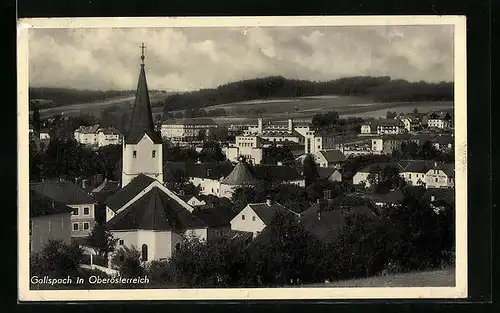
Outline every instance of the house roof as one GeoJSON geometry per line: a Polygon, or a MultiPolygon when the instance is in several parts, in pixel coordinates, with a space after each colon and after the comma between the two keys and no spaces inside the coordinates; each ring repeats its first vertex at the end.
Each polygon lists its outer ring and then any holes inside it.
{"type": "Polygon", "coordinates": [[[455,175],[455,168],[454,164],[450,163],[440,163],[442,164],[438,164],[432,169],[441,170],[449,177],[454,177],[455,175]]]}
{"type": "Polygon", "coordinates": [[[108,178],[105,178],[103,182],[92,190],[92,193],[96,193],[111,192],[116,191],[120,189],[120,182],[118,181],[109,180],[108,178]]]}
{"type": "Polygon", "coordinates": [[[100,127],[100,125],[98,124],[90,126],[81,126],[75,131],[77,131],[83,134],[96,134],[100,127]]]}
{"type": "Polygon", "coordinates": [[[249,168],[254,177],[260,180],[265,180],[280,181],[284,182],[289,181],[295,181],[304,179],[298,169],[293,166],[281,165],[283,166],[273,165],[256,165],[249,168]]]}
{"type": "Polygon", "coordinates": [[[389,163],[376,163],[369,165],[358,171],[359,174],[359,172],[364,173],[375,173],[379,170],[385,168],[385,167],[390,165],[394,165],[399,169],[401,170],[400,166],[396,163],[397,164],[389,163]]]}
{"type": "Polygon", "coordinates": [[[287,209],[282,205],[277,203],[252,203],[248,205],[259,217],[264,223],[264,224],[269,225],[274,216],[279,212],[283,213],[285,215],[290,216],[294,216],[294,213],[293,213],[287,209]]]}
{"type": "Polygon", "coordinates": [[[155,144],[161,144],[162,142],[161,138],[155,130],[152,115],[150,100],[145,71],[144,64],[141,64],[137,88],[133,108],[131,121],[129,129],[125,136],[125,144],[136,144],[143,138],[144,134],[147,134],[155,144]]]}
{"type": "Polygon", "coordinates": [[[221,212],[216,208],[205,208],[207,209],[199,208],[195,208],[193,213],[196,217],[204,222],[208,227],[212,228],[216,228],[230,226],[230,222],[233,217],[228,215],[221,212]]]}
{"type": "Polygon", "coordinates": [[[44,195],[39,193],[34,190],[30,190],[29,197],[29,207],[30,217],[34,217],[50,215],[57,214],[70,213],[73,209],[60,202],[54,200],[44,195]]]}
{"type": "Polygon", "coordinates": [[[192,177],[205,178],[217,180],[228,175],[233,171],[233,167],[232,163],[228,161],[222,162],[213,162],[195,163],[191,163],[185,164],[186,174],[188,177],[192,177]]]}
{"type": "Polygon", "coordinates": [[[443,201],[451,205],[455,205],[455,189],[449,188],[428,188],[425,192],[421,198],[421,200],[425,203],[430,203],[431,201],[431,197],[434,196],[434,201],[443,201]]]}
{"type": "Polygon", "coordinates": [[[156,180],[152,178],[143,174],[140,174],[136,177],[123,188],[107,199],[105,203],[110,209],[116,212],[118,210],[124,205],[128,202],[152,183],[156,180]]]}
{"type": "Polygon", "coordinates": [[[339,150],[323,150],[319,153],[328,161],[326,162],[333,163],[342,162],[346,160],[346,156],[339,150]]]}
{"type": "Polygon", "coordinates": [[[325,178],[329,178],[335,171],[339,171],[335,168],[331,167],[318,167],[317,170],[318,170],[319,178],[323,179],[325,178]]]}
{"type": "Polygon", "coordinates": [[[31,184],[30,188],[41,194],[46,196],[56,201],[63,203],[66,205],[74,204],[72,205],[81,204],[91,204],[95,202],[95,199],[88,194],[78,186],[72,182],[66,181],[43,181],[45,182],[35,183],[31,184]]]}
{"type": "Polygon", "coordinates": [[[404,124],[401,120],[397,119],[377,119],[375,120],[370,121],[365,125],[369,124],[368,125],[377,127],[378,126],[399,126],[403,127],[404,125],[404,124]]]}
{"type": "Polygon", "coordinates": [[[206,224],[190,212],[179,203],[157,187],[153,187],[150,191],[110,220],[107,225],[110,230],[135,230],[139,229],[148,230],[167,231],[182,232],[189,229],[194,229],[207,228],[206,224]]]}
{"type": "Polygon", "coordinates": [[[333,210],[329,211],[301,216],[300,222],[303,226],[305,230],[312,234],[323,242],[327,242],[335,240],[340,234],[342,230],[345,225],[345,212],[342,210],[333,210]]]}
{"type": "Polygon", "coordinates": [[[229,175],[222,180],[221,184],[241,186],[239,185],[254,185],[259,182],[257,178],[255,178],[247,163],[241,160],[234,168],[229,175]]]}
{"type": "Polygon", "coordinates": [[[404,172],[426,173],[428,170],[434,167],[434,163],[433,161],[421,160],[400,160],[398,163],[401,167],[404,172]]]}
{"type": "Polygon", "coordinates": [[[120,135],[121,133],[116,129],[112,127],[108,127],[104,128],[101,128],[97,131],[100,132],[101,132],[106,135],[120,135]]]}
{"type": "Polygon", "coordinates": [[[166,125],[206,125],[215,126],[217,125],[213,119],[209,118],[185,118],[181,119],[168,119],[166,120],[161,124],[166,125]]]}

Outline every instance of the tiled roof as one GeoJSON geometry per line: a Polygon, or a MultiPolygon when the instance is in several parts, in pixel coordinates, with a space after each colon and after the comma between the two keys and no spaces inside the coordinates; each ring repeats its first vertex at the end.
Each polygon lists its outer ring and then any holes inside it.
{"type": "Polygon", "coordinates": [[[140,174],[135,178],[123,188],[117,192],[112,196],[105,201],[105,204],[112,210],[116,212],[118,210],[129,201],[151,184],[156,180],[152,178],[143,174],[140,174]]]}
{"type": "Polygon", "coordinates": [[[434,167],[434,162],[432,161],[420,160],[402,160],[398,162],[404,172],[426,173],[428,170],[434,167]]]}
{"type": "Polygon", "coordinates": [[[110,230],[148,230],[167,231],[182,232],[191,229],[196,229],[207,228],[206,224],[190,212],[175,200],[157,187],[153,187],[150,191],[110,220],[107,225],[110,230]]]}
{"type": "Polygon", "coordinates": [[[220,211],[216,208],[197,209],[193,211],[193,213],[196,217],[204,222],[208,227],[215,228],[230,226],[230,222],[233,216],[229,216],[220,211]]]}
{"type": "Polygon", "coordinates": [[[240,161],[234,168],[230,174],[221,181],[221,184],[232,185],[236,186],[245,185],[254,185],[258,183],[258,179],[254,177],[247,163],[240,161]]]}
{"type": "Polygon", "coordinates": [[[182,119],[170,119],[166,120],[161,124],[166,125],[208,125],[213,126],[217,125],[213,119],[209,118],[186,118],[182,119]]]}
{"type": "Polygon", "coordinates": [[[322,150],[320,152],[327,161],[327,162],[332,163],[342,162],[346,160],[346,156],[339,150],[322,150]]]}
{"type": "Polygon", "coordinates": [[[259,180],[284,181],[282,182],[291,181],[295,181],[304,179],[298,170],[294,166],[290,166],[282,165],[284,166],[272,165],[256,165],[250,168],[250,169],[254,177],[255,177],[259,180]]]}
{"type": "Polygon", "coordinates": [[[91,204],[96,201],[92,197],[79,187],[73,183],[68,181],[45,181],[43,182],[31,184],[30,188],[41,194],[51,198],[56,201],[63,203],[67,205],[72,204],[91,204]]]}
{"type": "Polygon", "coordinates": [[[100,127],[100,125],[98,124],[90,126],[81,126],[76,130],[79,132],[83,134],[96,134],[100,127]]]}
{"type": "Polygon", "coordinates": [[[338,170],[332,167],[320,167],[316,168],[318,169],[319,178],[329,178],[335,171],[339,171],[338,170]]]}
{"type": "Polygon", "coordinates": [[[29,199],[29,207],[30,217],[35,217],[55,214],[70,213],[73,209],[60,202],[54,200],[48,197],[33,190],[30,190],[29,199]]]}
{"type": "Polygon", "coordinates": [[[116,129],[112,127],[108,127],[106,128],[101,128],[97,131],[100,132],[104,133],[102,134],[111,135],[120,135],[120,132],[116,129]]]}
{"type": "Polygon", "coordinates": [[[294,214],[283,206],[277,203],[270,203],[272,204],[264,203],[252,203],[248,205],[259,217],[266,225],[269,225],[274,216],[279,212],[283,213],[284,215],[292,217],[295,216],[294,214]]]}
{"type": "Polygon", "coordinates": [[[226,161],[224,162],[213,162],[195,163],[185,164],[186,171],[186,175],[189,177],[207,178],[217,180],[230,174],[233,170],[233,166],[231,162],[226,161]]]}
{"type": "Polygon", "coordinates": [[[367,124],[371,126],[376,126],[374,127],[381,126],[399,126],[403,127],[404,125],[404,124],[401,120],[397,119],[377,119],[375,120],[369,121],[367,124]]]}

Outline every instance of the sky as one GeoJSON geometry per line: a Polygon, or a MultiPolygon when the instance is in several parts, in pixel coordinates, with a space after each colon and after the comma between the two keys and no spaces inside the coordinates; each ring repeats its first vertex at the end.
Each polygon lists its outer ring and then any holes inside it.
{"type": "Polygon", "coordinates": [[[113,28],[31,29],[29,35],[29,86],[40,87],[59,87],[98,90],[131,90],[136,88],[141,52],[140,46],[143,41],[146,46],[145,63],[149,88],[170,91],[185,91],[216,87],[222,84],[245,79],[279,75],[289,78],[323,81],[352,76],[389,76],[394,79],[436,82],[454,80],[453,26],[443,25],[421,26],[336,26],[314,27],[182,28],[113,28]]]}

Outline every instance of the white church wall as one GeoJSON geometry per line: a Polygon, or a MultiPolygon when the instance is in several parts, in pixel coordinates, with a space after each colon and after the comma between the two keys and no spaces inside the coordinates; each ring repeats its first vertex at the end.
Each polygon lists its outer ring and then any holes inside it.
{"type": "Polygon", "coordinates": [[[126,185],[139,174],[142,173],[159,181],[163,182],[162,157],[162,144],[154,144],[152,140],[145,134],[142,139],[136,144],[123,144],[123,164],[122,187],[126,185]]]}

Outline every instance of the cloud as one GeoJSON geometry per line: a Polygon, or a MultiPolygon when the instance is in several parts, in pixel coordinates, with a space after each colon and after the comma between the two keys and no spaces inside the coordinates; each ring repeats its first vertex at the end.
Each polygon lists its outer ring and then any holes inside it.
{"type": "Polygon", "coordinates": [[[30,29],[29,48],[29,81],[32,86],[63,87],[83,89],[134,89],[139,69],[140,44],[145,41],[148,82],[151,89],[177,90],[191,90],[216,87],[222,84],[238,80],[272,75],[311,80],[328,80],[347,76],[378,75],[413,81],[453,81],[453,26],[337,26],[331,27],[168,28],[42,29],[30,29]]]}

